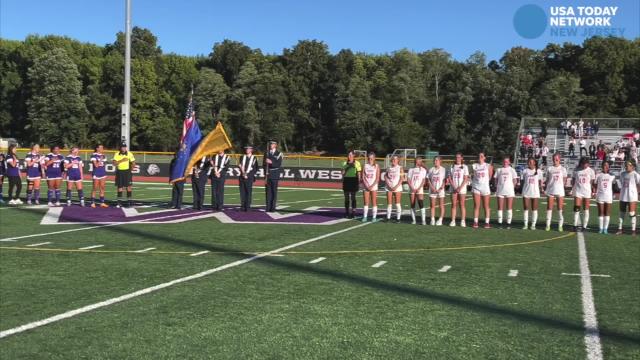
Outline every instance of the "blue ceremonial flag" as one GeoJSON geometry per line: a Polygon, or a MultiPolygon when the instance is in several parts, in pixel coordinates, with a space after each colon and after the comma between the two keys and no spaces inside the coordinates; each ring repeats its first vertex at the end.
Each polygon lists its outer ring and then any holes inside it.
{"type": "Polygon", "coordinates": [[[190,99],[183,124],[183,130],[180,139],[180,149],[177,156],[175,164],[170,175],[170,182],[172,183],[185,180],[184,174],[192,154],[198,147],[202,139],[202,134],[198,124],[193,106],[193,101],[190,99]]]}

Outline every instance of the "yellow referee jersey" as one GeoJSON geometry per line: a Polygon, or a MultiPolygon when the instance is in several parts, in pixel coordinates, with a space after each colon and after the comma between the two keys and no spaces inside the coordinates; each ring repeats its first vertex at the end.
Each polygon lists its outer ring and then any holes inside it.
{"type": "Polygon", "coordinates": [[[129,170],[130,168],[130,164],[134,162],[135,162],[135,158],[133,154],[130,152],[128,150],[126,154],[122,154],[119,152],[114,155],[113,160],[115,161],[119,161],[124,159],[128,159],[128,161],[124,161],[117,164],[117,169],[120,170],[129,170]]]}

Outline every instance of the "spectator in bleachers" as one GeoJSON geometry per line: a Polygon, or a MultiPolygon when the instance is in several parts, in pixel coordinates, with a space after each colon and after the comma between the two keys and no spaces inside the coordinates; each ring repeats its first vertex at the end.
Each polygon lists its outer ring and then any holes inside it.
{"type": "Polygon", "coordinates": [[[589,146],[589,155],[591,160],[595,160],[596,158],[596,149],[595,142],[592,141],[590,145],[589,146]]]}
{"type": "Polygon", "coordinates": [[[547,158],[549,151],[549,149],[547,145],[545,144],[543,144],[540,150],[540,153],[541,163],[543,166],[547,166],[547,158]]]}
{"type": "Polygon", "coordinates": [[[574,123],[570,125],[569,131],[569,135],[573,137],[575,137],[577,134],[577,123],[574,122],[574,123]]]}
{"type": "Polygon", "coordinates": [[[593,127],[593,133],[596,137],[598,135],[599,129],[599,125],[598,120],[594,120],[592,125],[593,127]]]}
{"type": "Polygon", "coordinates": [[[579,138],[582,138],[584,135],[584,122],[582,118],[580,118],[577,125],[577,134],[579,138]]]}
{"type": "Polygon", "coordinates": [[[569,142],[568,153],[570,157],[574,157],[575,155],[575,146],[576,142],[575,137],[571,137],[570,141],[569,142]]]}
{"type": "Polygon", "coordinates": [[[606,156],[605,148],[603,147],[598,146],[598,150],[596,152],[596,159],[601,161],[605,160],[606,156]]]}
{"type": "Polygon", "coordinates": [[[581,138],[579,142],[580,148],[580,157],[584,157],[583,156],[582,154],[584,150],[585,155],[584,155],[585,157],[588,156],[588,153],[586,144],[586,140],[583,138],[581,138]]]}
{"type": "Polygon", "coordinates": [[[562,131],[564,136],[567,136],[568,132],[568,128],[567,124],[568,120],[563,120],[560,124],[560,128],[562,131]]]}

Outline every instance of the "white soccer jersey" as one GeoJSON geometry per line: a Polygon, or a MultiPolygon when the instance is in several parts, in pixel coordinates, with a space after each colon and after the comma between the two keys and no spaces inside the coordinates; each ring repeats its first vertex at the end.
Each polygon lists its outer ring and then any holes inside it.
{"type": "Polygon", "coordinates": [[[486,163],[482,164],[476,163],[472,165],[474,173],[472,179],[472,189],[479,192],[484,195],[490,194],[489,181],[489,173],[490,165],[486,163]]]}
{"type": "Polygon", "coordinates": [[[616,177],[610,174],[601,173],[597,175],[596,180],[597,189],[596,198],[597,202],[602,203],[612,203],[613,197],[612,186],[615,178],[616,177]]]}
{"type": "Polygon", "coordinates": [[[385,177],[388,184],[386,189],[389,191],[402,191],[402,186],[395,187],[401,182],[402,168],[399,164],[396,166],[392,166],[386,170],[385,177]]]}
{"type": "Polygon", "coordinates": [[[546,173],[546,196],[555,196],[564,197],[565,195],[564,183],[567,176],[567,172],[566,168],[560,165],[561,166],[551,166],[547,168],[546,173]]]}
{"type": "Polygon", "coordinates": [[[517,179],[517,173],[513,167],[509,166],[498,169],[494,174],[494,178],[496,179],[496,196],[509,197],[515,197],[514,184],[514,179],[517,179]]]}
{"type": "Polygon", "coordinates": [[[417,193],[422,194],[423,192],[423,186],[427,175],[427,170],[422,167],[414,167],[409,170],[407,175],[408,179],[407,180],[411,186],[417,193]]]}
{"type": "MultiPolygon", "coordinates": [[[[453,164],[450,169],[450,175],[451,179],[452,191],[456,188],[461,186],[464,182],[465,178],[469,176],[469,171],[468,166],[463,164],[461,165],[457,165],[453,164]]],[[[467,186],[465,184],[460,190],[460,194],[465,194],[467,190],[467,186]]]]}
{"type": "Polygon", "coordinates": [[[430,186],[437,190],[439,189],[441,190],[433,193],[430,188],[430,194],[434,194],[434,195],[443,193],[444,189],[443,185],[445,180],[446,175],[446,171],[444,167],[440,166],[439,168],[433,167],[429,170],[428,179],[429,177],[430,186]]]}
{"type": "Polygon", "coordinates": [[[595,179],[595,171],[591,168],[585,168],[587,169],[578,170],[574,171],[574,180],[573,193],[574,197],[587,198],[591,198],[592,192],[592,183],[595,179]]]}
{"type": "Polygon", "coordinates": [[[623,171],[620,176],[621,185],[620,194],[620,201],[629,202],[638,202],[638,190],[637,188],[640,183],[640,174],[635,171],[629,172],[623,171]]]}
{"type": "Polygon", "coordinates": [[[528,168],[523,170],[521,175],[522,185],[522,193],[523,197],[532,198],[540,198],[540,182],[543,178],[543,172],[539,169],[530,169],[528,168]]]}
{"type": "Polygon", "coordinates": [[[377,164],[371,165],[367,163],[364,165],[363,174],[363,181],[366,187],[372,188],[371,189],[371,191],[376,191],[378,187],[377,184],[373,186],[376,182],[377,181],[376,177],[378,173],[379,166],[377,164]]]}

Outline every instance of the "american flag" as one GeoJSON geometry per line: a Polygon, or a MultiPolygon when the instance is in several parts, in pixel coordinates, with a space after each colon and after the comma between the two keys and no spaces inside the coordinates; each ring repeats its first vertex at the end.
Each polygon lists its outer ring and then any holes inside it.
{"type": "Polygon", "coordinates": [[[180,138],[180,142],[183,143],[183,141],[188,131],[191,127],[195,118],[195,111],[194,111],[192,98],[190,98],[186,113],[185,118],[183,122],[183,130],[180,138]]]}

